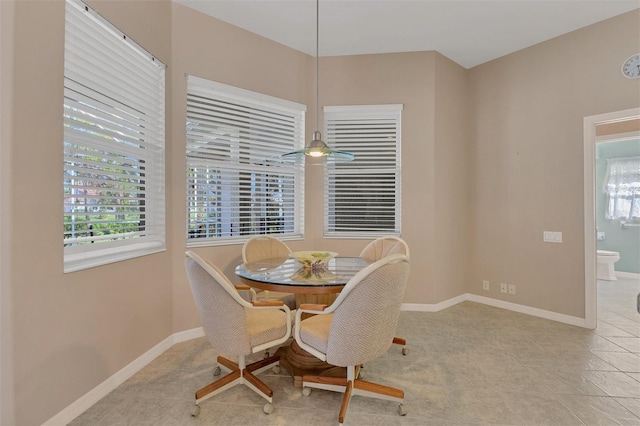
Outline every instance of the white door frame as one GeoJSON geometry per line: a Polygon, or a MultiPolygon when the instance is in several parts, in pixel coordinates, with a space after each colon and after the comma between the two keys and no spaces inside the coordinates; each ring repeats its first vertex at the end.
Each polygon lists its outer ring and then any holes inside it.
{"type": "Polygon", "coordinates": [[[596,240],[595,199],[595,161],[596,127],[603,124],[618,122],[636,118],[640,118],[640,107],[625,110],[585,117],[584,122],[584,245],[585,267],[585,327],[595,329],[597,322],[597,289],[596,266],[596,253],[597,249],[596,240]]]}

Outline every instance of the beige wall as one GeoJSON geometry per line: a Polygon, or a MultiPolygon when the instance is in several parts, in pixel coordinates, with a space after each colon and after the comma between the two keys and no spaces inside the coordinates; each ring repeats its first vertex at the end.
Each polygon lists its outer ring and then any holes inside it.
{"type": "MultiPolygon", "coordinates": [[[[470,252],[460,239],[466,236],[468,214],[453,208],[468,204],[467,169],[453,179],[447,179],[454,171],[453,164],[467,165],[469,161],[464,149],[468,141],[467,127],[459,124],[466,114],[466,82],[464,69],[435,52],[412,53],[320,58],[320,106],[360,104],[403,104],[402,129],[402,211],[403,237],[407,240],[413,254],[433,261],[425,262],[425,267],[412,273],[405,298],[406,303],[436,303],[463,293],[468,269],[459,267],[461,261],[465,262],[470,252]],[[435,60],[440,62],[440,72],[452,94],[443,94],[435,117],[435,60]],[[447,232],[441,248],[436,238],[440,219],[457,223],[452,232],[447,232]],[[438,189],[446,199],[438,205],[435,181],[437,168],[447,182],[438,189]],[[435,143],[436,128],[446,140],[436,153],[435,143]],[[450,203],[446,194],[449,189],[458,195],[450,203]]],[[[308,136],[315,128],[315,59],[180,6],[174,6],[174,97],[173,101],[174,127],[172,158],[176,159],[172,193],[176,200],[185,199],[184,168],[185,74],[192,74],[220,82],[302,103],[308,104],[306,129],[308,136]],[[203,54],[194,56],[193,50],[203,54]],[[268,64],[277,64],[272,70],[268,64]]],[[[344,255],[357,255],[369,241],[363,240],[324,239],[322,235],[323,169],[322,164],[308,160],[306,177],[305,240],[289,242],[292,249],[316,248],[336,251],[344,255]]],[[[180,331],[198,326],[199,322],[183,267],[183,253],[178,250],[173,255],[174,275],[174,331],[180,331]]],[[[235,281],[233,269],[240,261],[240,245],[196,249],[199,253],[215,261],[235,281]]],[[[184,234],[185,207],[175,201],[173,232],[177,235],[184,234]]]]}
{"type": "MultiPolygon", "coordinates": [[[[414,52],[410,53],[324,57],[320,61],[320,105],[387,104],[403,104],[402,121],[402,237],[408,242],[414,261],[405,297],[405,303],[423,304],[436,303],[464,293],[468,270],[465,266],[470,252],[461,240],[469,222],[467,212],[469,190],[466,181],[469,156],[466,148],[469,141],[467,129],[466,70],[435,52],[414,52]]],[[[362,240],[322,239],[322,231],[319,227],[308,231],[314,238],[313,244],[342,253],[357,255],[367,242],[362,240]]],[[[322,196],[310,199],[307,207],[318,214],[310,220],[322,223],[322,196]]],[[[307,191],[322,194],[322,170],[315,170],[316,175],[307,185],[307,191]]]]}
{"type": "Polygon", "coordinates": [[[12,85],[13,73],[13,57],[14,1],[9,1],[0,2],[0,425],[10,425],[15,423],[14,406],[13,353],[13,339],[11,289],[9,284],[11,276],[9,272],[11,248],[10,243],[11,226],[10,195],[12,168],[10,158],[13,121],[12,107],[13,95],[12,85]]]}
{"type": "MultiPolygon", "coordinates": [[[[438,55],[436,59],[435,100],[435,149],[433,165],[435,172],[435,196],[430,201],[435,207],[434,231],[432,240],[434,255],[429,263],[436,268],[436,274],[433,284],[436,296],[429,299],[429,303],[438,303],[466,293],[469,287],[471,249],[469,243],[471,232],[471,188],[474,147],[469,123],[470,119],[468,72],[444,56],[438,55]]],[[[414,232],[415,224],[410,224],[409,232],[414,232]]]]}
{"type": "Polygon", "coordinates": [[[583,176],[583,117],[640,106],[640,81],[624,78],[620,71],[621,64],[630,55],[640,50],[639,26],[640,12],[636,10],[479,66],[471,70],[472,131],[475,146],[473,199],[474,235],[468,240],[473,246],[473,263],[469,291],[474,293],[584,319],[585,295],[583,176]],[[563,244],[543,243],[541,234],[545,231],[563,231],[563,244]],[[511,297],[499,293],[499,282],[517,285],[517,294],[511,297]],[[488,280],[492,283],[490,293],[482,291],[481,280],[488,280]]]}
{"type": "MultiPolygon", "coordinates": [[[[311,92],[309,76],[312,68],[309,56],[179,5],[173,5],[173,90],[171,102],[173,114],[172,118],[174,129],[171,139],[170,156],[172,160],[174,173],[169,183],[169,190],[173,201],[169,204],[174,220],[169,223],[170,233],[176,236],[172,247],[173,283],[173,329],[177,332],[201,326],[184,269],[184,253],[186,246],[186,204],[185,164],[186,80],[186,74],[193,75],[226,84],[296,102],[306,104],[311,92]]],[[[198,253],[216,263],[235,282],[234,268],[241,260],[241,244],[194,249],[198,253]]],[[[306,246],[302,240],[290,244],[293,248],[306,246]]]]}
{"type": "MultiPolygon", "coordinates": [[[[433,230],[433,208],[429,200],[434,195],[433,172],[426,164],[432,163],[434,147],[433,120],[433,68],[435,52],[417,52],[416,53],[323,57],[320,61],[320,105],[403,104],[402,123],[402,235],[406,240],[413,256],[434,253],[428,236],[433,230]]],[[[314,234],[315,244],[340,253],[357,255],[366,244],[364,240],[322,239],[322,228],[314,229],[309,226],[309,231],[314,234]]],[[[416,269],[411,272],[405,299],[425,303],[428,299],[427,282],[432,282],[434,270],[428,266],[421,275],[416,269]]],[[[322,224],[323,200],[322,196],[311,199],[307,208],[318,213],[312,220],[322,224]]],[[[317,177],[307,184],[308,192],[322,194],[322,169],[317,167],[317,177]]]]}
{"type": "Polygon", "coordinates": [[[598,125],[596,128],[596,137],[603,136],[625,133],[636,132],[640,131],[640,119],[630,119],[632,120],[627,120],[604,124],[598,125]]]}
{"type": "MultiPolygon", "coordinates": [[[[638,50],[638,13],[633,12],[467,71],[435,52],[321,58],[320,105],[403,103],[402,132],[402,227],[414,260],[405,303],[435,304],[467,292],[503,298],[496,290],[499,281],[517,284],[518,294],[505,300],[579,317],[584,315],[582,208],[582,116],[638,106],[638,82],[622,78],[619,69],[622,60],[638,50]],[[559,245],[542,244],[542,230],[563,230],[565,242],[559,245]],[[481,279],[492,280],[491,293],[481,292],[481,279]]],[[[307,136],[314,130],[314,58],[166,1],[90,1],[92,6],[167,64],[167,252],[68,274],[62,273],[61,213],[62,173],[62,97],[64,26],[62,1],[19,1],[16,7],[13,64],[2,47],[2,82],[7,70],[14,75],[10,147],[2,146],[12,166],[10,189],[2,182],[2,196],[9,199],[12,234],[2,247],[3,269],[8,262],[10,287],[2,286],[12,291],[16,417],[18,424],[41,424],[168,336],[200,325],[183,268],[185,244],[185,74],[191,74],[308,105],[307,136]],[[35,208],[48,205],[47,214],[35,208]],[[6,261],[7,246],[12,256],[6,261]]],[[[322,221],[322,166],[307,164],[306,240],[290,242],[293,249],[323,248],[357,255],[367,242],[362,240],[323,239],[320,225],[322,221]]],[[[197,249],[218,264],[233,278],[233,268],[240,260],[240,245],[197,249]]]]}
{"type": "MultiPolygon", "coordinates": [[[[171,334],[172,330],[172,305],[170,251],[68,274],[63,274],[62,216],[62,134],[64,19],[64,1],[52,1],[17,1],[15,15],[13,131],[11,147],[12,181],[9,195],[12,218],[11,253],[10,261],[14,335],[15,412],[17,425],[41,424],[171,334]]],[[[142,45],[149,46],[162,61],[170,62],[170,2],[129,1],[125,2],[90,2],[94,6],[142,45]]]]}

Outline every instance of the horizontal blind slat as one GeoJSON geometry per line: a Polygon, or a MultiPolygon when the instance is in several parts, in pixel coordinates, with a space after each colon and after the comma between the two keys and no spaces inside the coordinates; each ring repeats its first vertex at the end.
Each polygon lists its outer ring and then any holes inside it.
{"type": "Polygon", "coordinates": [[[225,87],[189,76],[187,93],[187,164],[188,244],[204,244],[215,241],[224,242],[245,239],[254,234],[300,235],[302,228],[304,189],[303,168],[299,165],[281,161],[280,155],[303,146],[304,132],[304,109],[281,108],[277,99],[272,103],[263,95],[255,95],[261,100],[254,102],[248,92],[236,97],[233,89],[226,93],[225,87]]]}
{"type": "Polygon", "coordinates": [[[328,236],[378,235],[388,233],[400,233],[400,114],[397,106],[389,108],[382,106],[355,106],[351,107],[325,107],[325,136],[328,144],[335,149],[351,152],[355,155],[355,159],[349,163],[328,164],[325,179],[325,195],[326,201],[324,234],[328,236]]]}
{"type": "Polygon", "coordinates": [[[123,259],[122,255],[114,255],[114,248],[140,246],[141,250],[130,250],[130,257],[144,254],[143,246],[156,250],[164,245],[164,162],[165,76],[164,65],[139,47],[79,0],[71,0],[66,3],[65,27],[64,170],[64,220],[65,270],[81,268],[84,263],[93,265],[114,258],[123,259]],[[141,245],[144,240],[154,244],[141,245]]]}

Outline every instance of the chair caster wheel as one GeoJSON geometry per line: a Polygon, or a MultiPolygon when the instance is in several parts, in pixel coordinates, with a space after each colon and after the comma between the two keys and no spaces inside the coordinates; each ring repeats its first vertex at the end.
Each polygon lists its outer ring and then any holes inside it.
{"type": "Polygon", "coordinates": [[[361,369],[358,373],[358,374],[357,378],[359,379],[363,379],[364,377],[364,373],[361,369]]]}
{"type": "Polygon", "coordinates": [[[270,357],[270,353],[269,351],[265,351],[263,357],[263,359],[266,359],[270,357]]]}
{"type": "Polygon", "coordinates": [[[409,349],[407,347],[403,347],[402,350],[402,355],[406,355],[404,356],[408,355],[409,349]]]}
{"type": "Polygon", "coordinates": [[[216,377],[220,375],[221,373],[221,368],[218,366],[216,366],[213,373],[214,377],[216,377]]]}
{"type": "Polygon", "coordinates": [[[263,408],[263,412],[266,414],[270,414],[274,411],[274,407],[272,403],[266,403],[263,408]]]}
{"type": "Polygon", "coordinates": [[[272,368],[272,372],[275,374],[279,374],[281,371],[281,367],[278,365],[277,365],[272,368]]]}
{"type": "Polygon", "coordinates": [[[399,404],[398,409],[398,414],[401,416],[406,416],[407,412],[403,404],[399,404]]]}
{"type": "Polygon", "coordinates": [[[200,412],[201,409],[199,405],[195,405],[195,406],[192,412],[192,417],[197,417],[200,413],[200,412]]]}
{"type": "Polygon", "coordinates": [[[311,388],[307,387],[303,387],[302,391],[302,395],[307,396],[309,396],[311,393],[311,388]]]}

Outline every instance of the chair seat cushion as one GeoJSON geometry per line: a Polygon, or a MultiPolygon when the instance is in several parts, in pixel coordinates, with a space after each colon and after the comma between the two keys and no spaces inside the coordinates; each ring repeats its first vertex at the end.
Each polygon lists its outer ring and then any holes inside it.
{"type": "Polygon", "coordinates": [[[323,315],[315,315],[301,321],[300,326],[300,339],[306,344],[323,353],[327,353],[328,339],[333,317],[333,314],[325,314],[323,315]]]}
{"type": "Polygon", "coordinates": [[[251,347],[255,347],[264,343],[282,338],[286,333],[286,312],[279,310],[249,309],[245,309],[247,321],[247,327],[250,339],[251,347]]]}

